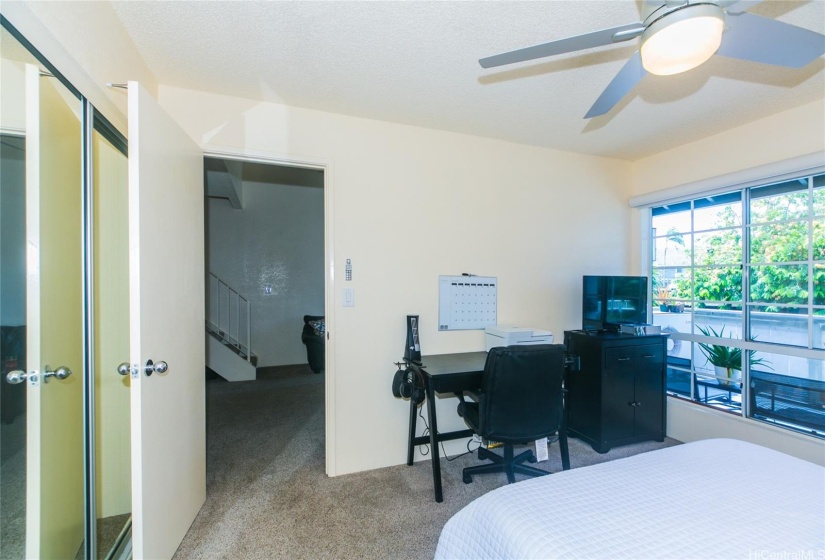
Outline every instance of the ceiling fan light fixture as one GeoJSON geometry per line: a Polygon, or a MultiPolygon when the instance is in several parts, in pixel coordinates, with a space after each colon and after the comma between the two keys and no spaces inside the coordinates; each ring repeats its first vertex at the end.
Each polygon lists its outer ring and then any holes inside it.
{"type": "Polygon", "coordinates": [[[648,26],[642,35],[641,53],[642,63],[646,71],[656,75],[673,75],[693,69],[708,60],[719,49],[724,29],[724,11],[716,4],[692,4],[676,10],[663,16],[648,26]]]}

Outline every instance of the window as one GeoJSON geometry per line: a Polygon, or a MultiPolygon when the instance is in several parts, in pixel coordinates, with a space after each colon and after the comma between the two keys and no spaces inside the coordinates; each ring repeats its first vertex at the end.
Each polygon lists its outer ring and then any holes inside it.
{"type": "Polygon", "coordinates": [[[651,208],[651,274],[653,321],[671,334],[668,349],[668,392],[733,413],[825,437],[825,240],[825,175],[814,175],[651,208]]]}

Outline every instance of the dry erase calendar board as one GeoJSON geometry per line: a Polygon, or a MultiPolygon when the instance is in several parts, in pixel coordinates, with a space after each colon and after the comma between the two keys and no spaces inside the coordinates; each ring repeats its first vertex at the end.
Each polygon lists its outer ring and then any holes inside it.
{"type": "Polygon", "coordinates": [[[467,276],[439,276],[439,331],[484,329],[485,327],[497,324],[497,279],[493,277],[467,276]]]}

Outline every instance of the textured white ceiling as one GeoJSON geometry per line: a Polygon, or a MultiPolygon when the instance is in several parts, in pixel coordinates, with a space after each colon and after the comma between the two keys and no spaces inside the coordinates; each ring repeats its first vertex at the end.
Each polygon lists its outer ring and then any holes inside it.
{"type": "MultiPolygon", "coordinates": [[[[275,1],[271,2],[155,1],[115,2],[112,6],[159,83],[358,116],[503,139],[520,143],[632,160],[702,138],[745,123],[825,97],[825,61],[822,57],[803,69],[789,69],[716,57],[697,69],[673,77],[648,76],[607,115],[586,121],[582,117],[638,45],[636,41],[484,71],[477,63],[479,57],[639,20],[640,0],[579,0],[532,2],[422,1],[275,1]]],[[[825,34],[825,1],[766,1],[751,11],[825,34]]]]}

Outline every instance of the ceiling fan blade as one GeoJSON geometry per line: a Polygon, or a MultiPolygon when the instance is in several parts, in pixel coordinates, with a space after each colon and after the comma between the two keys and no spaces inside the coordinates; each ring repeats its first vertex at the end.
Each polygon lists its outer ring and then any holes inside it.
{"type": "Polygon", "coordinates": [[[721,8],[726,9],[728,13],[733,14],[741,13],[749,10],[765,0],[721,0],[717,3],[721,8]]]}
{"type": "Polygon", "coordinates": [[[640,36],[645,28],[641,23],[634,23],[549,42],[483,58],[478,61],[483,68],[488,68],[536,59],[610,44],[629,40],[640,36]]]}
{"type": "Polygon", "coordinates": [[[602,115],[608,112],[628,93],[632,90],[647,73],[643,67],[639,51],[636,51],[602,93],[584,117],[586,119],[602,115]]]}
{"type": "Polygon", "coordinates": [[[787,67],[802,68],[825,53],[825,35],[775,20],[747,13],[734,14],[730,13],[726,19],[727,29],[724,34],[721,45],[716,54],[738,59],[787,67]]]}
{"type": "MultiPolygon", "coordinates": [[[[677,7],[688,3],[688,0],[644,0],[644,4],[648,5],[654,10],[658,9],[662,7],[677,7]]],[[[730,1],[735,1],[733,0],[727,0],[730,1]]]]}

